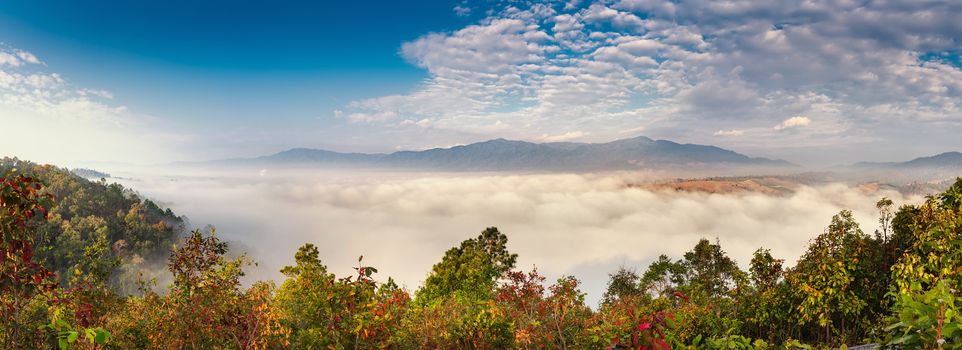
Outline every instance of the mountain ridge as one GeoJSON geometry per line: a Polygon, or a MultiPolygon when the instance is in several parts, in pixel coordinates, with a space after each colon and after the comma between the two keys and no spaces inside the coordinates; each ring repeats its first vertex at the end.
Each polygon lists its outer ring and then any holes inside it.
{"type": "Polygon", "coordinates": [[[962,153],[955,151],[949,151],[933,155],[917,157],[908,161],[896,162],[859,162],[852,165],[853,167],[865,169],[868,168],[882,169],[887,168],[926,168],[930,167],[937,168],[962,167],[962,153]]]}
{"type": "Polygon", "coordinates": [[[556,170],[588,170],[725,165],[738,165],[784,167],[797,166],[785,160],[749,156],[730,150],[710,145],[684,144],[666,140],[656,140],[643,136],[600,143],[561,142],[538,143],[501,138],[444,148],[435,148],[417,151],[410,150],[387,153],[346,153],[310,148],[294,148],[269,155],[253,158],[216,161],[223,163],[306,164],[374,167],[470,170],[516,170],[533,169],[556,170]]]}

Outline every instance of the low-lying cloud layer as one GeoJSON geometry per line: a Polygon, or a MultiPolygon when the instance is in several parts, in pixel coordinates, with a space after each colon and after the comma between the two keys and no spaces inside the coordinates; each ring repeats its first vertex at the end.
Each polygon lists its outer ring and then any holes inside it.
{"type": "Polygon", "coordinates": [[[652,179],[650,174],[533,174],[529,175],[353,173],[260,170],[252,169],[246,171],[195,173],[152,177],[132,172],[124,183],[190,217],[193,226],[215,225],[220,236],[235,243],[235,249],[247,250],[260,264],[250,273],[254,279],[280,279],[279,268],[291,263],[297,247],[309,241],[319,246],[323,261],[338,275],[348,274],[359,255],[378,269],[381,280],[391,276],[413,291],[447,249],[493,225],[509,236],[509,248],[520,255],[518,267],[527,270],[534,266],[551,277],[572,274],[582,280],[590,302],[595,303],[603,292],[608,274],[622,264],[642,270],[661,253],[678,258],[701,238],[718,238],[724,249],[745,268],[755,249],[765,247],[791,263],[802,253],[808,240],[824,230],[832,215],[845,208],[852,209],[868,234],[876,227],[875,201],[884,195],[898,203],[918,202],[920,198],[906,198],[897,193],[865,194],[843,184],[803,187],[790,196],[779,197],[756,194],[726,194],[652,192],[626,185],[652,179]]]}

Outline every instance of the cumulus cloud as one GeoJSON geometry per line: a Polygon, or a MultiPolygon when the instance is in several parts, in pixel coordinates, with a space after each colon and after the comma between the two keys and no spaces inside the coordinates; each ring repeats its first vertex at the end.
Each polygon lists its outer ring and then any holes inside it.
{"type": "Polygon", "coordinates": [[[361,114],[391,109],[403,119],[431,119],[439,130],[485,134],[485,125],[497,120],[512,126],[507,137],[537,140],[543,135],[561,134],[571,125],[590,131],[595,141],[614,138],[624,129],[644,128],[657,137],[679,136],[691,142],[737,126],[764,140],[733,137],[728,145],[798,147],[874,142],[881,138],[873,135],[907,127],[924,132],[962,123],[962,68],[958,63],[958,42],[962,41],[961,5],[950,2],[887,1],[883,2],[789,1],[761,2],[692,0],[641,0],[536,3],[526,7],[514,3],[488,10],[488,17],[457,31],[428,34],[401,46],[402,56],[428,71],[429,77],[418,91],[357,101],[348,106],[361,114]],[[790,138],[770,131],[788,115],[803,115],[819,122],[802,129],[792,124],[795,134],[790,138]]]}
{"type": "Polygon", "coordinates": [[[820,233],[839,209],[852,209],[867,233],[872,231],[876,222],[875,202],[884,195],[900,203],[913,203],[922,199],[889,192],[867,194],[839,183],[803,188],[788,196],[655,192],[626,186],[673,174],[637,173],[528,175],[428,174],[369,172],[289,171],[281,169],[236,169],[226,173],[210,170],[188,172],[166,167],[162,169],[103,169],[126,179],[124,183],[190,217],[193,226],[215,225],[223,238],[241,243],[260,263],[251,277],[280,279],[279,268],[291,264],[296,247],[309,241],[320,247],[322,260],[338,274],[347,274],[359,254],[377,268],[381,279],[391,276],[414,290],[447,249],[491,226],[496,226],[509,236],[509,248],[520,255],[519,268],[527,269],[534,265],[551,276],[574,274],[585,281],[590,300],[599,300],[608,274],[623,263],[642,269],[661,253],[678,258],[701,238],[719,238],[725,250],[745,268],[756,248],[765,247],[792,264],[803,251],[808,240],[820,233]]]}
{"type": "Polygon", "coordinates": [[[777,125],[772,129],[777,130],[781,130],[794,128],[799,127],[807,126],[812,122],[809,118],[802,116],[795,116],[785,120],[781,123],[777,125]]]}

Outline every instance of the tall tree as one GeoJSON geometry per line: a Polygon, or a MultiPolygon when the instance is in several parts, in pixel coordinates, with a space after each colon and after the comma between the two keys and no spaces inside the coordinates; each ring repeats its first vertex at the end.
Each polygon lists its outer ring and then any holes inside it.
{"type": "Polygon", "coordinates": [[[517,254],[510,253],[507,249],[507,236],[501,233],[494,227],[490,227],[482,231],[478,237],[463,241],[459,246],[449,249],[440,262],[434,265],[422,288],[416,292],[415,303],[424,304],[442,298],[455,295],[475,300],[484,300],[492,298],[498,280],[514,267],[517,259],[517,254]]]}
{"type": "Polygon", "coordinates": [[[810,324],[814,322],[818,329],[817,337],[820,341],[836,345],[848,342],[858,341],[867,334],[869,328],[878,324],[877,315],[872,315],[870,306],[876,304],[884,292],[884,287],[879,290],[874,287],[877,273],[871,254],[876,248],[872,239],[861,230],[850,211],[845,210],[834,216],[828,228],[811,242],[806,253],[802,256],[796,266],[788,275],[790,281],[800,295],[801,301],[797,308],[803,324],[810,324]]]}
{"type": "Polygon", "coordinates": [[[684,257],[679,264],[684,267],[686,274],[686,280],[689,290],[703,292],[707,295],[715,297],[724,295],[736,284],[736,279],[741,273],[734,260],[727,256],[718,242],[712,243],[706,239],[701,239],[691,251],[685,253],[684,257]]]}

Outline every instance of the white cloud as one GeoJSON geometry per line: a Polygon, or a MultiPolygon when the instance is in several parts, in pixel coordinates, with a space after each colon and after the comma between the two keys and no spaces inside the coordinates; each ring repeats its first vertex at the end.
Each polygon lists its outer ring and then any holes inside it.
{"type": "Polygon", "coordinates": [[[0,47],[0,66],[18,67],[31,64],[44,64],[34,54],[24,51],[16,49],[11,49],[0,47]]]}
{"type": "Polygon", "coordinates": [[[15,52],[18,58],[23,62],[29,64],[43,64],[43,62],[38,59],[35,55],[29,52],[24,51],[20,50],[16,50],[15,52]]]}
{"type": "Polygon", "coordinates": [[[402,45],[401,52],[404,57],[435,74],[443,74],[448,70],[486,73],[507,73],[522,64],[540,62],[543,58],[544,47],[538,42],[546,37],[538,34],[538,29],[521,20],[509,19],[495,19],[481,25],[472,25],[449,35],[437,33],[427,35],[417,40],[402,45]]]}
{"type": "Polygon", "coordinates": [[[0,65],[13,66],[18,66],[22,64],[21,60],[15,55],[7,52],[0,52],[0,65]]]}
{"type": "Polygon", "coordinates": [[[456,15],[463,17],[466,16],[470,15],[471,11],[471,8],[466,6],[460,5],[456,5],[453,9],[456,15]]]}
{"type": "Polygon", "coordinates": [[[543,134],[539,139],[544,142],[560,142],[571,141],[581,139],[591,134],[583,131],[571,131],[560,134],[553,135],[543,134]]]}
{"type": "Polygon", "coordinates": [[[777,125],[772,129],[777,130],[782,130],[804,126],[808,126],[812,121],[807,117],[801,116],[795,116],[785,120],[781,123],[777,125]]]}
{"type": "Polygon", "coordinates": [[[744,130],[732,129],[730,130],[719,130],[717,131],[712,135],[717,136],[740,136],[744,134],[744,130]]]}

